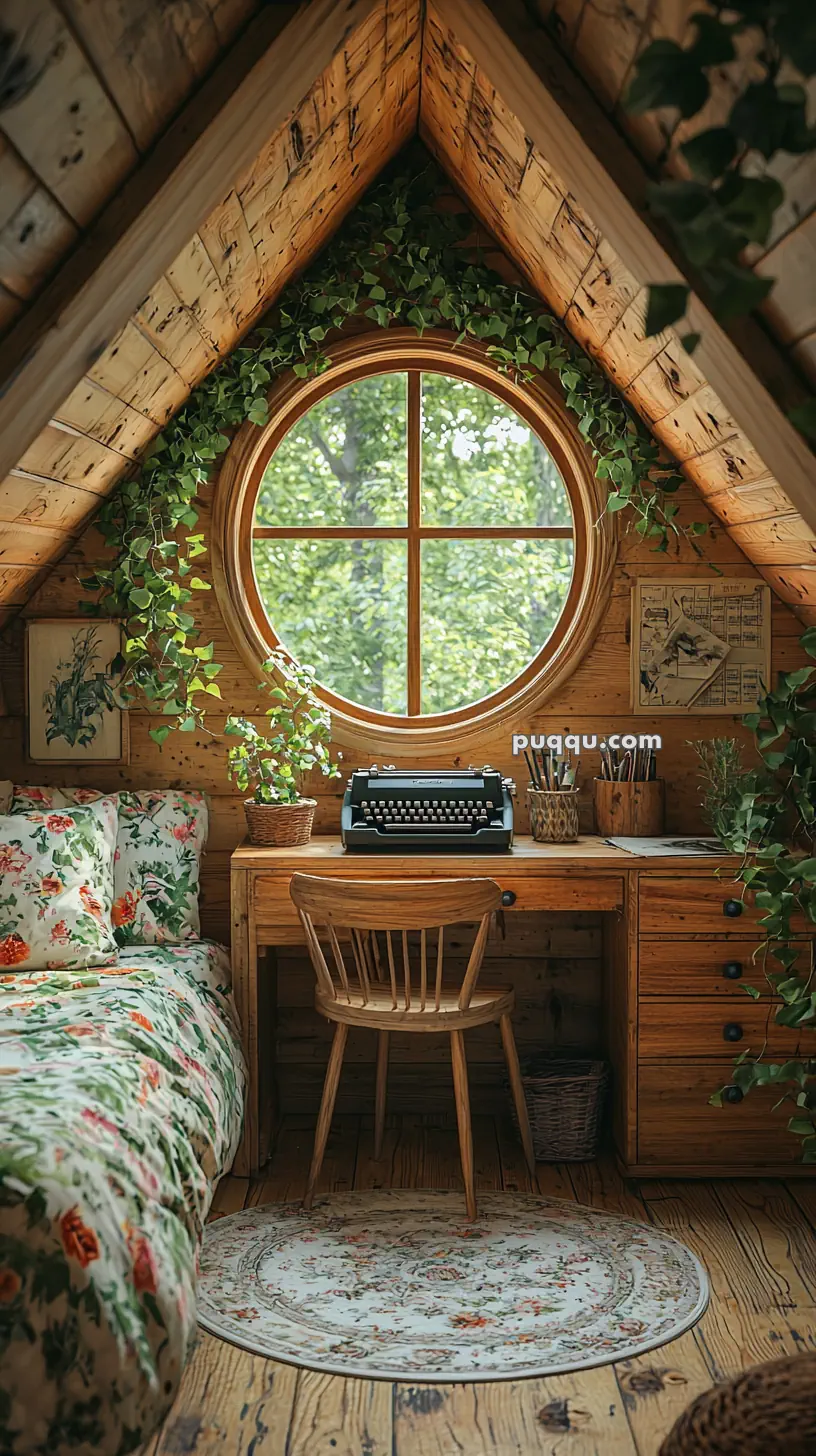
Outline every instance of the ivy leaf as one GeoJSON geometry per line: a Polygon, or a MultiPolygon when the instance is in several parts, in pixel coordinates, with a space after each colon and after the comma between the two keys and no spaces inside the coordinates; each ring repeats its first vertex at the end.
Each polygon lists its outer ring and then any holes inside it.
{"type": "Polygon", "coordinates": [[[151,593],[145,588],[137,588],[130,591],[129,596],[129,600],[137,607],[143,609],[150,607],[152,600],[151,593]]]}
{"type": "Polygon", "coordinates": [[[686,284],[650,284],[645,323],[645,331],[647,338],[660,333],[685,314],[690,290],[686,284]]]}
{"type": "Polygon", "coordinates": [[[149,735],[154,742],[156,742],[160,748],[172,730],[169,725],[163,725],[149,730],[149,735]]]}
{"type": "Polygon", "coordinates": [[[705,182],[712,182],[722,175],[733,161],[737,150],[737,143],[733,132],[727,127],[714,127],[699,133],[681,146],[680,151],[695,176],[705,182]]]}
{"type": "Polygon", "coordinates": [[[788,413],[788,417],[797,429],[806,437],[816,440],[816,399],[812,399],[791,408],[788,413]]]}
{"type": "Polygon", "coordinates": [[[637,115],[658,107],[677,107],[683,118],[691,117],[705,105],[710,89],[708,79],[692,56],[673,41],[666,39],[660,39],[651,43],[641,54],[636,63],[635,73],[624,102],[625,108],[631,113],[637,115]]]}
{"type": "Polygon", "coordinates": [[[726,320],[749,312],[765,299],[772,288],[775,280],[761,277],[748,268],[725,261],[719,268],[719,280],[714,292],[716,314],[719,319],[726,320]]]}
{"type": "Polygon", "coordinates": [[[189,586],[195,590],[208,591],[212,589],[210,584],[197,576],[190,579],[189,586]]]}

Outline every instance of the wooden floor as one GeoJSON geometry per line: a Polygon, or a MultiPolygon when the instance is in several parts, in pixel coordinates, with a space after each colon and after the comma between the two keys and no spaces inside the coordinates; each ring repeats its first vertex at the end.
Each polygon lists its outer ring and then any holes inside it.
{"type": "MultiPolygon", "coordinates": [[[[673,1420],[697,1393],[749,1364],[816,1347],[816,1185],[797,1181],[624,1183],[608,1158],[589,1165],[539,1165],[537,1182],[540,1192],[651,1221],[685,1241],[707,1265],[712,1285],[711,1307],[695,1331],[644,1357],[574,1375],[487,1384],[411,1385],[333,1377],[264,1360],[205,1335],[184,1377],[179,1397],[161,1433],[149,1443],[144,1456],[377,1456],[531,1456],[654,1456],[673,1420]]],[[[388,1127],[382,1159],[373,1161],[371,1124],[349,1116],[336,1118],[318,1191],[395,1187],[459,1188],[456,1131],[441,1118],[398,1118],[388,1127]]],[[[313,1128],[306,1119],[287,1119],[265,1176],[253,1181],[229,1177],[218,1188],[213,1217],[253,1204],[300,1198],[305,1185],[313,1128]]],[[[514,1190],[532,1187],[511,1127],[483,1117],[475,1125],[477,1188],[514,1190]]]]}

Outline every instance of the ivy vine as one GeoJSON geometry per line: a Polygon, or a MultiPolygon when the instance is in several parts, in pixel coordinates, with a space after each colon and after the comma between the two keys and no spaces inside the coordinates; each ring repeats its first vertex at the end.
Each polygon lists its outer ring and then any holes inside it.
{"type": "MultiPolygon", "coordinates": [[[[768,295],[776,280],[755,273],[748,259],[751,246],[768,244],[775,216],[785,201],[785,189],[767,167],[779,154],[801,155],[816,150],[816,126],[809,123],[807,94],[802,80],[816,74],[816,7],[801,0],[713,0],[710,6],[691,15],[686,45],[664,37],[654,41],[639,55],[624,104],[633,115],[665,107],[674,112],[678,125],[702,114],[711,99],[711,70],[738,62],[748,49],[753,60],[723,122],[698,131],[677,149],[691,177],[665,179],[651,186],[648,199],[652,213],[666,223],[706,289],[715,316],[725,322],[758,306],[768,295]]],[[[684,317],[690,290],[685,284],[652,284],[646,316],[646,335],[656,334],[684,317]]],[[[790,411],[791,420],[804,433],[816,438],[816,401],[811,400],[790,411]]],[[[691,353],[700,336],[688,333],[682,340],[691,353]]]]}
{"type": "MultiPolygon", "coordinates": [[[[816,940],[793,939],[793,916],[800,915],[811,929],[816,928],[816,665],[781,675],[777,688],[763,697],[756,712],[744,719],[753,732],[762,767],[737,775],[719,811],[718,830],[728,849],[743,858],[736,878],[754,893],[756,906],[764,912],[760,924],[763,938],[757,959],[778,1005],[773,1015],[777,1024],[813,1033],[816,1028],[816,940]],[[780,969],[771,969],[771,956],[780,969]]],[[[773,1086],[796,1106],[787,1128],[802,1139],[803,1161],[816,1164],[816,1056],[798,1056],[781,1063],[763,1060],[764,1048],[747,1050],[737,1059],[731,1082],[712,1096],[714,1105],[737,1100],[757,1086],[773,1086]]],[[[800,642],[811,657],[816,658],[816,627],[809,627],[800,642]]],[[[757,1000],[761,991],[746,984],[746,993],[757,1000]]]]}
{"type": "MultiPolygon", "coordinates": [[[[267,393],[274,380],[290,369],[303,379],[328,367],[331,341],[350,319],[362,315],[378,326],[413,325],[419,333],[436,326],[484,343],[498,368],[524,380],[545,369],[558,374],[566,404],[594,455],[598,477],[608,482],[608,511],[629,511],[635,530],[662,552],[680,533],[673,496],[685,479],[601,371],[531,293],[501,278],[469,243],[471,217],[436,205],[445,182],[433,164],[426,163],[377,183],[318,261],[282,293],[269,324],[260,328],[193,391],[185,405],[152,444],[138,468],[103,505],[95,521],[116,558],[81,582],[95,596],[82,609],[121,618],[124,629],[123,654],[117,665],[123,702],[143,699],[169,720],[150,731],[160,745],[174,728],[187,732],[204,728],[207,707],[221,697],[213,644],[199,644],[194,607],[195,595],[211,589],[193,564],[206,550],[194,501],[244,419],[263,426],[267,418],[267,393]]],[[[702,536],[707,526],[693,522],[685,534],[702,536]]]]}

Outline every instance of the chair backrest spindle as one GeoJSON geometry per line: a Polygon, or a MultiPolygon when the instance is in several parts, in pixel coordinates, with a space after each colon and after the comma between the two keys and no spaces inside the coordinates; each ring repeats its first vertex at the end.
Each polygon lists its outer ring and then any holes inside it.
{"type": "Polygon", "coordinates": [[[362,1005],[386,1009],[389,998],[393,1012],[408,1012],[417,998],[412,982],[410,932],[419,931],[419,1010],[425,1012],[429,997],[428,929],[437,929],[433,1006],[439,1011],[443,994],[445,926],[475,920],[479,925],[458,990],[458,1009],[469,1009],[484,957],[492,914],[500,905],[501,888],[489,879],[372,882],[323,878],[298,874],[292,878],[290,893],[299,913],[320,992],[334,1000],[341,996],[351,1004],[358,996],[362,1005]],[[339,979],[334,978],[319,942],[325,928],[339,979]],[[350,976],[339,940],[350,941],[357,977],[350,976]],[[396,934],[401,938],[402,970],[398,978],[394,942],[396,934]],[[377,931],[385,933],[385,957],[381,957],[377,931]]]}

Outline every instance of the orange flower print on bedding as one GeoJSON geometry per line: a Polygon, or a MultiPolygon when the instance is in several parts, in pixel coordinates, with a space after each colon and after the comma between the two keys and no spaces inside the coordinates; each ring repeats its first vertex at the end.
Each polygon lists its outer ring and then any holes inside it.
{"type": "Polygon", "coordinates": [[[473,1329],[482,1328],[495,1322],[492,1318],[474,1314],[462,1313],[452,1317],[451,1322],[456,1328],[465,1329],[473,1329]]]}
{"type": "Polygon", "coordinates": [[[45,895],[55,895],[60,893],[63,888],[63,882],[57,875],[49,875],[42,878],[40,884],[41,893],[45,895]]]}
{"type": "Polygon", "coordinates": [[[51,930],[50,935],[51,940],[55,943],[64,945],[69,943],[70,936],[66,920],[62,919],[55,923],[51,930]]]}
{"type": "Polygon", "coordinates": [[[103,907],[100,901],[91,891],[89,885],[85,884],[80,887],[79,893],[80,898],[87,911],[97,919],[101,919],[103,914],[103,907]]]}
{"type": "Polygon", "coordinates": [[[194,821],[188,820],[186,823],[177,825],[172,829],[172,833],[175,839],[181,844],[185,844],[194,837],[196,830],[194,821]]]}
{"type": "Polygon", "coordinates": [[[18,1273],[9,1267],[2,1267],[0,1271],[0,1304],[9,1304],[15,1299],[22,1286],[22,1281],[18,1273]]]}
{"type": "Polygon", "coordinates": [[[114,901],[111,914],[112,923],[115,928],[119,928],[133,922],[136,916],[136,912],[139,896],[129,891],[114,901]]]}
{"type": "Polygon", "coordinates": [[[150,1245],[144,1236],[131,1229],[128,1234],[128,1247],[133,1263],[133,1272],[134,1286],[138,1292],[156,1294],[156,1264],[150,1245]]]}
{"type": "Polygon", "coordinates": [[[23,851],[19,845],[0,844],[0,874],[20,873],[30,861],[31,856],[23,851]]]}
{"type": "Polygon", "coordinates": [[[30,946],[18,933],[12,933],[5,936],[0,942],[0,965],[16,965],[26,960],[30,953],[30,946]]]}
{"type": "Polygon", "coordinates": [[[144,1030],[154,1032],[154,1027],[150,1020],[141,1012],[130,1010],[129,1014],[130,1020],[141,1026],[144,1030]]]}
{"type": "Polygon", "coordinates": [[[45,822],[46,826],[50,833],[63,833],[74,826],[75,821],[72,817],[68,815],[52,813],[46,816],[45,822]]]}
{"type": "Polygon", "coordinates": [[[75,1259],[84,1268],[99,1257],[99,1247],[97,1237],[93,1230],[83,1222],[76,1205],[63,1215],[60,1221],[60,1227],[63,1246],[67,1255],[75,1259]]]}

